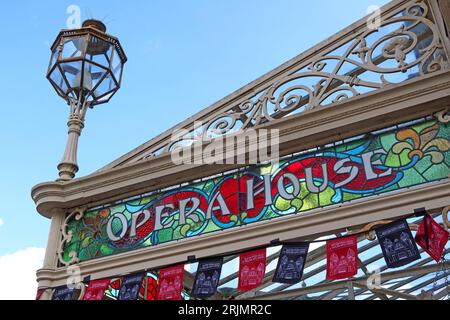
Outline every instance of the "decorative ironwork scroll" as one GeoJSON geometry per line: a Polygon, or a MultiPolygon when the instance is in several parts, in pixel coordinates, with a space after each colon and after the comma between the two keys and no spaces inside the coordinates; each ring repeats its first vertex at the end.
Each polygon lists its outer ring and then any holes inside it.
{"type": "MultiPolygon", "coordinates": [[[[372,222],[361,227],[351,230],[347,230],[347,234],[352,235],[363,233],[366,239],[370,241],[376,240],[376,234],[374,230],[378,227],[392,223],[395,220],[382,220],[378,221],[372,222]]],[[[429,212],[435,217],[441,216],[442,222],[440,224],[444,229],[448,231],[450,226],[450,221],[449,223],[448,215],[450,212],[450,206],[445,208],[432,210],[429,212]]],[[[409,228],[413,231],[417,231],[419,228],[419,224],[415,223],[409,223],[409,228]]]]}
{"type": "Polygon", "coordinates": [[[450,68],[449,60],[445,53],[439,31],[427,1],[405,1],[404,5],[398,8],[396,12],[386,12],[382,14],[380,26],[377,30],[364,25],[355,29],[351,35],[345,35],[332,49],[318,48],[317,53],[311,58],[300,60],[297,68],[290,69],[269,83],[252,96],[243,96],[239,102],[223,106],[220,110],[215,112],[213,117],[207,116],[193,119],[191,125],[183,126],[188,132],[176,138],[168,139],[145,151],[137,161],[149,158],[162,153],[169,152],[178,147],[185,147],[200,139],[208,139],[256,126],[277,119],[314,109],[331,105],[337,105],[356,96],[395,85],[410,79],[450,68]]]}
{"type": "Polygon", "coordinates": [[[444,123],[449,123],[450,121],[450,107],[447,107],[447,108],[439,112],[434,115],[438,120],[439,122],[444,123]]]}
{"type": "MultiPolygon", "coordinates": [[[[78,252],[76,248],[73,236],[74,236],[73,231],[68,226],[69,222],[72,223],[75,221],[79,221],[83,218],[86,211],[86,207],[81,207],[83,208],[78,208],[69,213],[64,222],[61,228],[62,235],[62,239],[57,253],[59,262],[63,265],[66,266],[79,262],[80,260],[78,257],[78,252]]],[[[78,234],[76,237],[78,238],[78,234]]]]}
{"type": "Polygon", "coordinates": [[[316,209],[382,194],[449,178],[450,172],[450,126],[435,120],[422,120],[398,127],[379,131],[349,142],[337,142],[332,146],[308,153],[299,154],[282,160],[277,164],[257,166],[234,173],[144,196],[138,199],[98,209],[73,211],[66,219],[67,231],[63,231],[62,262],[68,264],[142,248],[263,221],[268,221],[283,216],[299,214],[316,209]]]}
{"type": "Polygon", "coordinates": [[[443,221],[443,225],[446,230],[450,230],[450,222],[449,218],[450,210],[450,206],[449,206],[445,208],[444,209],[442,212],[443,221]]]}

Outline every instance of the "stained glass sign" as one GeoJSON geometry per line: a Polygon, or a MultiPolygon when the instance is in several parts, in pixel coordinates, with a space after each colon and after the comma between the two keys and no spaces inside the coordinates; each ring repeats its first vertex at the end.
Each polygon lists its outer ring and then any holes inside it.
{"type": "Polygon", "coordinates": [[[300,214],[315,209],[348,202],[445,179],[450,176],[450,126],[434,121],[422,121],[408,126],[396,127],[367,135],[363,138],[337,143],[308,153],[304,153],[282,160],[278,163],[241,170],[235,173],[209,179],[180,188],[144,196],[138,199],[86,212],[81,220],[74,219],[68,223],[68,231],[72,233],[71,242],[65,244],[64,259],[70,261],[69,254],[73,250],[81,261],[102,257],[134,250],[259,222],[290,215],[300,214]]]}

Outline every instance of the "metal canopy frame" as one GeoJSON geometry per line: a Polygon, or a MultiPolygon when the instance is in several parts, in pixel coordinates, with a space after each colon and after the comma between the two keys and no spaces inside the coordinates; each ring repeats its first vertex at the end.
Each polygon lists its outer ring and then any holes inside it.
{"type": "MultiPolygon", "coordinates": [[[[266,274],[261,284],[257,289],[247,292],[237,292],[238,270],[238,256],[230,256],[225,258],[218,293],[210,299],[241,300],[398,300],[422,300],[426,299],[443,300],[450,300],[450,263],[444,259],[438,264],[425,252],[420,248],[421,259],[399,269],[388,269],[384,261],[383,255],[376,239],[372,241],[363,236],[358,236],[359,271],[356,277],[344,280],[332,281],[325,280],[326,264],[326,242],[311,244],[302,281],[295,285],[276,284],[271,281],[277,264],[280,247],[268,248],[266,266],[266,274]],[[374,283],[374,270],[380,275],[380,283],[374,283]]],[[[187,293],[191,290],[195,274],[185,270],[185,287],[187,293]]],[[[431,214],[437,222],[445,224],[442,217],[450,208],[446,208],[443,212],[435,210],[431,214]]],[[[412,218],[407,220],[412,230],[416,230],[422,219],[412,218]]],[[[450,241],[445,248],[444,257],[450,253],[450,241]]],[[[327,239],[342,235],[337,233],[319,239],[327,239]]],[[[197,267],[191,264],[185,269],[194,269],[197,267]]]]}

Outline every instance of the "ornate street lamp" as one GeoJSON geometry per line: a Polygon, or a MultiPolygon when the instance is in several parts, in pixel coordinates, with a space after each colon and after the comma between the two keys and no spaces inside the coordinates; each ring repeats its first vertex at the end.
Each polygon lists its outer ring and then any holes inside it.
{"type": "Polygon", "coordinates": [[[123,67],[127,59],[118,39],[106,34],[106,26],[100,21],[91,19],[85,21],[80,29],[65,30],[61,31],[51,48],[52,54],[48,70],[47,77],[59,96],[66,100],[71,109],[68,122],[69,134],[66,149],[62,161],[58,166],[59,174],[59,181],[67,181],[73,179],[78,170],[77,159],[77,153],[78,139],[84,126],[84,122],[87,109],[108,102],[119,89],[122,77],[123,67]]]}

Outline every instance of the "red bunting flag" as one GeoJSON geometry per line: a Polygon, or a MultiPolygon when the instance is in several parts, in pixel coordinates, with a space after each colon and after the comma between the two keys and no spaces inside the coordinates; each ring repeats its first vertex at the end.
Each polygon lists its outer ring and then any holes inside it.
{"type": "Polygon", "coordinates": [[[449,232],[446,230],[439,224],[428,214],[427,215],[419,226],[415,239],[418,244],[437,262],[441,260],[445,247],[448,241],[449,236],[449,232]],[[426,238],[428,235],[428,247],[426,238]],[[427,235],[425,230],[428,230],[427,235]]]}
{"type": "Polygon", "coordinates": [[[111,279],[102,279],[98,280],[94,280],[90,281],[88,286],[83,296],[83,300],[101,300],[103,299],[105,290],[107,290],[111,282],[111,279]]]}
{"type": "Polygon", "coordinates": [[[357,274],[357,236],[351,236],[327,241],[327,280],[336,280],[350,278],[357,274]]]}
{"type": "Polygon", "coordinates": [[[160,271],[158,285],[157,296],[157,300],[181,300],[182,298],[181,294],[183,287],[184,265],[179,265],[159,270],[160,271]]]}
{"type": "Polygon", "coordinates": [[[41,289],[38,289],[36,295],[36,300],[40,300],[45,290],[41,289]]]}
{"type": "Polygon", "coordinates": [[[263,280],[265,274],[266,262],[266,248],[250,252],[244,253],[240,255],[240,267],[239,272],[238,291],[248,291],[257,288],[263,280]]]}

